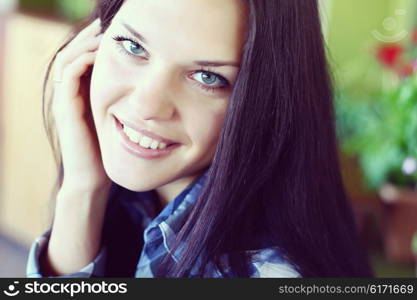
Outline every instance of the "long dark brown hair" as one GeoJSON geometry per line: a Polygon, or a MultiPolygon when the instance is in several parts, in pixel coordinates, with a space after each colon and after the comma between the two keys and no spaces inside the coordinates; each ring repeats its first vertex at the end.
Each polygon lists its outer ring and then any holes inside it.
{"type": "MultiPolygon", "coordinates": [[[[176,264],[168,254],[160,266],[158,277],[188,277],[199,260],[199,276],[204,277],[207,262],[214,262],[225,276],[250,277],[249,258],[245,250],[263,247],[278,247],[282,255],[304,277],[367,277],[373,275],[357,234],[352,214],[341,179],[334,123],[332,88],[321,29],[317,0],[244,0],[249,7],[248,30],[238,77],[231,96],[223,127],[205,185],[182,228],[177,236],[175,250],[180,241],[186,241],[181,257],[176,264]],[[224,271],[220,259],[223,253],[228,253],[228,264],[233,271],[233,275],[224,271]]],[[[50,102],[46,103],[46,88],[54,56],[49,67],[44,86],[43,109],[45,126],[60,170],[52,197],[54,198],[63,181],[63,170],[59,148],[56,142],[56,134],[51,123],[50,102]]],[[[98,17],[102,21],[103,33],[123,3],[123,0],[99,0],[95,9],[84,25],[98,17]]],[[[71,38],[58,52],[70,42],[71,38]]]]}

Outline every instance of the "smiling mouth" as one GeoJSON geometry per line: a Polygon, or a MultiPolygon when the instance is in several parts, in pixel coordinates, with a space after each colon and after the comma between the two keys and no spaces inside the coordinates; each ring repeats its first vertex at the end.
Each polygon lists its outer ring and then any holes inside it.
{"type": "Polygon", "coordinates": [[[127,126],[122,123],[122,129],[123,131],[130,140],[134,143],[135,143],[144,148],[151,149],[164,149],[168,146],[169,146],[175,143],[165,143],[157,140],[145,135],[143,135],[127,126]]]}
{"type": "Polygon", "coordinates": [[[167,145],[163,148],[158,144],[156,148],[154,143],[153,147],[156,149],[151,149],[152,144],[148,145],[149,143],[145,140],[147,147],[142,146],[138,143],[134,142],[129,138],[125,132],[121,123],[115,118],[114,118],[116,129],[118,132],[121,139],[121,145],[128,153],[141,159],[145,159],[152,160],[161,158],[169,156],[170,154],[182,145],[180,143],[176,143],[169,145],[167,145]]]}
{"type": "Polygon", "coordinates": [[[173,146],[179,145],[181,143],[174,142],[164,139],[150,137],[149,135],[143,134],[122,123],[120,120],[115,117],[116,126],[119,128],[120,132],[128,141],[136,146],[141,148],[145,150],[153,150],[157,151],[160,150],[169,149],[173,146]]]}

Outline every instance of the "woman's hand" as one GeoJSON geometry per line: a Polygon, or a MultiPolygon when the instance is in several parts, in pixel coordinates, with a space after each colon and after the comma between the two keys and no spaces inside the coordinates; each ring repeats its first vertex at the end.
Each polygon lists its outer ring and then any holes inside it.
{"type": "Polygon", "coordinates": [[[96,54],[101,38],[99,21],[97,20],[80,32],[57,56],[54,74],[54,94],[52,109],[61,149],[64,171],[64,177],[62,186],[57,195],[54,220],[48,246],[48,250],[40,260],[41,272],[46,276],[54,276],[76,272],[93,260],[100,248],[101,235],[111,181],[106,174],[103,166],[95,128],[89,102],[89,89],[90,81],[88,77],[89,68],[94,64],[96,54]]]}
{"type": "Polygon", "coordinates": [[[102,162],[96,131],[91,112],[89,97],[89,70],[94,64],[98,47],[102,38],[100,21],[97,19],[83,30],[57,55],[54,72],[54,93],[52,107],[52,112],[54,117],[61,149],[64,172],[63,187],[73,190],[89,192],[109,187],[111,182],[105,172],[102,162]]]}

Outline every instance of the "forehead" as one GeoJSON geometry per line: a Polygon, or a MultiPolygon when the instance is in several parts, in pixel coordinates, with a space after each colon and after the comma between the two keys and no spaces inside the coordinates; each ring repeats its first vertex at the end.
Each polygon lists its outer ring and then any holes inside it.
{"type": "Polygon", "coordinates": [[[164,51],[172,57],[183,58],[188,56],[194,59],[210,59],[237,60],[240,56],[245,37],[247,12],[244,0],[126,0],[116,15],[113,22],[119,27],[122,22],[127,23],[142,35],[147,41],[145,49],[158,52],[164,51]]]}

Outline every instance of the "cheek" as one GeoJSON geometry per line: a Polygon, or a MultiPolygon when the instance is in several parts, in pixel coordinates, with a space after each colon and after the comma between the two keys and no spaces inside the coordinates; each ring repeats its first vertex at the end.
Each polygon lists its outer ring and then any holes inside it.
{"type": "Polygon", "coordinates": [[[198,147],[200,152],[213,152],[217,145],[220,133],[224,123],[225,107],[221,107],[215,111],[211,111],[204,116],[200,114],[196,114],[192,121],[189,122],[190,134],[191,139],[193,144],[198,147]]]}
{"type": "Polygon", "coordinates": [[[92,74],[90,94],[91,98],[92,106],[103,106],[108,105],[111,99],[116,99],[123,94],[123,82],[119,78],[125,78],[123,73],[118,64],[115,57],[112,53],[111,45],[108,43],[103,43],[98,51],[92,74]]]}

